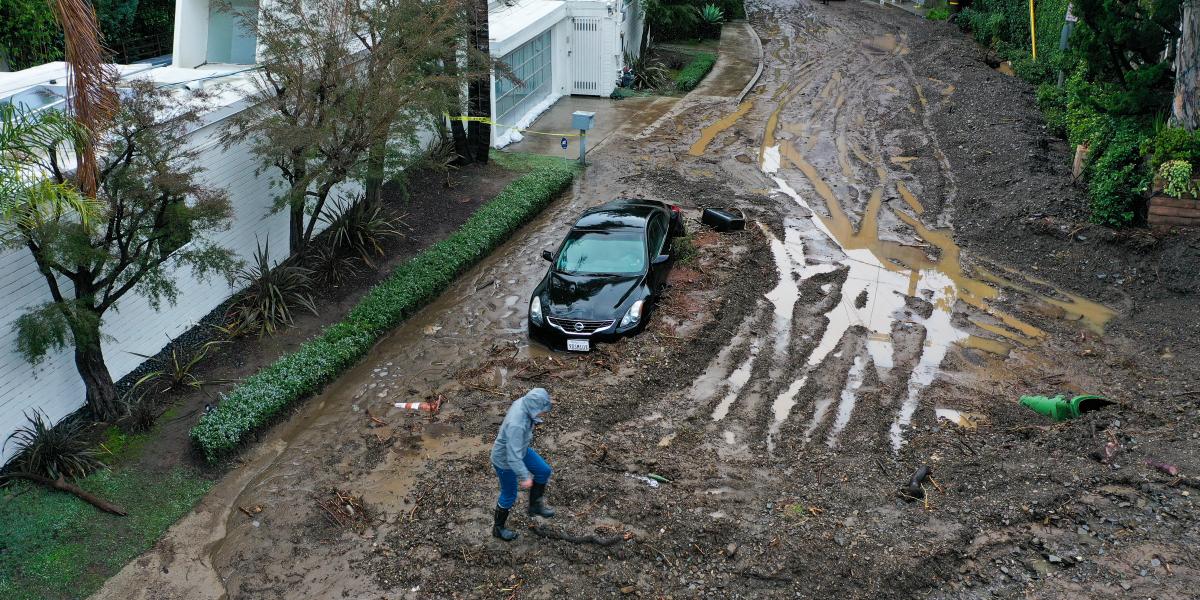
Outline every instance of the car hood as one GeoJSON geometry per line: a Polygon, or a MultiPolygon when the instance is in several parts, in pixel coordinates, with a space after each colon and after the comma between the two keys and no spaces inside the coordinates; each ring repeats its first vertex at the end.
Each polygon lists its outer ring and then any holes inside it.
{"type": "Polygon", "coordinates": [[[578,276],[565,274],[551,271],[549,275],[544,294],[549,316],[596,320],[615,319],[621,317],[617,312],[643,282],[644,274],[630,275],[598,276],[594,275],[578,276]]]}

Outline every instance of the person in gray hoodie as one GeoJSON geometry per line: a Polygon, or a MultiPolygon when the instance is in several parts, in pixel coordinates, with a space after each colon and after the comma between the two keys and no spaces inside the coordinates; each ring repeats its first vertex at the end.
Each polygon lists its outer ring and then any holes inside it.
{"type": "Polygon", "coordinates": [[[529,489],[529,516],[554,517],[555,511],[545,504],[543,497],[552,469],[531,446],[535,424],[542,422],[540,415],[552,409],[552,402],[547,391],[542,388],[534,388],[511,404],[501,425],[492,449],[491,460],[499,481],[500,492],[494,512],[493,536],[506,541],[512,541],[518,537],[517,533],[504,527],[510,511],[517,498],[518,489],[529,489]]]}

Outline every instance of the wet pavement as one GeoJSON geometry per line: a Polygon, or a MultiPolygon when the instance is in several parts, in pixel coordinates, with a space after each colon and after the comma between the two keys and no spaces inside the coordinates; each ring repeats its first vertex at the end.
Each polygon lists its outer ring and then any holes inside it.
{"type": "MultiPolygon", "coordinates": [[[[957,176],[930,121],[932,108],[953,100],[956,86],[913,73],[907,33],[893,22],[900,10],[843,5],[850,15],[814,20],[816,5],[800,1],[774,7],[782,17],[757,24],[768,56],[762,79],[742,105],[735,99],[758,67],[748,25],[726,27],[717,70],[694,93],[682,99],[562,99],[532,127],[565,132],[574,109],[598,112],[591,165],[569,193],[381,342],[355,367],[275,429],[159,545],[107,583],[98,598],[423,597],[430,586],[449,585],[431,566],[409,574],[362,576],[362,564],[376,565],[383,540],[404,540],[409,527],[425,527],[429,539],[409,539],[428,555],[390,558],[440,565],[464,578],[482,560],[469,549],[484,544],[491,477],[482,465],[508,391],[525,384],[525,375],[493,362],[498,353],[545,366],[566,360],[528,342],[524,334],[527,296],[546,268],[539,251],[555,246],[578,211],[618,195],[639,195],[683,203],[693,215],[703,206],[736,204],[756,220],[727,259],[750,270],[755,243],[775,279],[751,281],[762,288],[717,338],[694,329],[674,328],[672,336],[710,340],[669,359],[694,365],[695,378],[663,386],[622,418],[589,417],[546,441],[561,453],[580,453],[597,431],[652,430],[660,453],[681,446],[715,461],[684,475],[699,497],[774,504],[795,456],[815,446],[864,462],[896,460],[914,427],[951,423],[966,430],[986,421],[976,407],[935,389],[946,381],[982,386],[1008,367],[1048,360],[1039,350],[1059,329],[1102,333],[1115,311],[1026,274],[964,253],[952,235],[957,176]],[[363,535],[323,531],[311,499],[333,487],[358,492],[382,520],[363,535]],[[433,418],[394,407],[393,403],[431,400],[448,396],[446,408],[433,418]],[[463,486],[444,505],[429,507],[430,481],[463,486]],[[455,402],[469,391],[493,396],[482,411],[455,402]],[[464,390],[459,374],[484,367],[486,384],[464,390]],[[236,507],[268,506],[259,519],[245,519],[236,507]]],[[[528,588],[532,597],[549,597],[562,580],[604,596],[618,588],[590,566],[528,588]]],[[[510,149],[571,157],[552,136],[528,136],[510,149]]],[[[541,564],[535,540],[514,545],[514,564],[541,564]]],[[[930,539],[946,544],[961,526],[924,523],[930,539]]],[[[603,384],[626,388],[637,366],[612,369],[603,384]]],[[[724,508],[706,514],[724,531],[759,525],[735,525],[724,508]]],[[[605,570],[637,569],[621,557],[596,557],[605,570]]],[[[867,520],[889,519],[890,500],[875,500],[867,520]]],[[[627,528],[649,538],[655,534],[626,513],[627,528]]],[[[493,596],[500,587],[462,589],[462,596],[493,596]]],[[[612,528],[622,522],[618,513],[587,525],[612,528]]],[[[668,591],[677,583],[640,584],[632,589],[668,591]]],[[[692,302],[716,302],[701,289],[690,296],[692,302]]],[[[592,385],[567,378],[556,386],[592,385]]],[[[702,595],[681,585],[681,595],[702,595]]]]}
{"type": "Polygon", "coordinates": [[[571,129],[573,111],[595,112],[594,127],[587,135],[588,151],[595,151],[616,131],[640,132],[676,105],[680,99],[669,97],[637,97],[618,100],[585,96],[567,96],[560,99],[548,110],[537,118],[524,134],[523,140],[505,148],[506,151],[530,153],[574,159],[578,159],[580,138],[576,137],[579,132],[571,129]],[[560,145],[565,133],[568,144],[565,149],[560,145]]]}

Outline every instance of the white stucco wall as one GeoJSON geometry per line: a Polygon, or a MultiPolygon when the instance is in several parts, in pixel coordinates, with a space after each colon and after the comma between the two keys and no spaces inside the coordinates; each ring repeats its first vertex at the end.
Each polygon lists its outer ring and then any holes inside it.
{"type": "Polygon", "coordinates": [[[175,66],[185,68],[194,68],[206,62],[208,32],[209,0],[176,0],[176,5],[173,47],[173,62],[175,66]]]}
{"type": "MultiPolygon", "coordinates": [[[[84,388],[76,371],[71,349],[53,354],[36,366],[30,365],[16,350],[15,320],[29,308],[50,301],[47,286],[27,250],[0,250],[0,360],[0,443],[25,422],[24,413],[42,409],[54,422],[84,406],[84,388]]],[[[200,177],[209,186],[226,190],[234,212],[228,229],[212,233],[209,237],[247,261],[252,259],[258,243],[269,244],[271,258],[277,261],[288,256],[288,222],[285,213],[272,211],[273,201],[280,189],[272,187],[273,173],[256,174],[258,162],[245,145],[223,150],[217,139],[225,122],[218,121],[193,132],[187,141],[200,149],[199,163],[206,170],[200,177]]],[[[101,329],[108,338],[103,343],[106,362],[115,381],[134,369],[145,360],[132,353],[155,354],[235,292],[222,277],[196,281],[187,267],[175,273],[180,298],[175,305],[165,304],[156,312],[143,297],[130,293],[107,313],[101,329]]],[[[355,194],[362,188],[355,182],[340,187],[339,193],[355,194]]],[[[13,443],[0,450],[0,465],[14,454],[13,443]]]]}

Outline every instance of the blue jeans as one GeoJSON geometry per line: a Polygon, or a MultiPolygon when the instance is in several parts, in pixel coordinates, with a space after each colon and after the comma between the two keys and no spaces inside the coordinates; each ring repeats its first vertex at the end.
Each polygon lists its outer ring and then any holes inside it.
{"type": "MultiPolygon", "coordinates": [[[[516,473],[510,469],[497,467],[494,463],[493,466],[499,480],[500,492],[497,502],[498,508],[507,509],[512,507],[517,497],[519,484],[516,473]]],[[[523,461],[524,465],[530,472],[535,483],[543,484],[547,483],[552,473],[552,469],[532,447],[526,450],[523,461]]]]}

